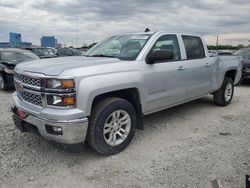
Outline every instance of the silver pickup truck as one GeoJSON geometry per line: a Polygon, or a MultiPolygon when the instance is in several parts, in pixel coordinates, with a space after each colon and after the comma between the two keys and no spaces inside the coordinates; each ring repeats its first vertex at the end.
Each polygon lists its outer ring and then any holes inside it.
{"type": "Polygon", "coordinates": [[[86,141],[94,150],[103,155],[110,155],[118,153],[127,147],[132,139],[136,129],[143,129],[143,116],[187,102],[210,94],[214,96],[215,103],[221,106],[227,106],[233,98],[234,86],[241,79],[242,60],[239,56],[225,56],[209,57],[208,51],[202,38],[198,36],[160,32],[128,34],[113,36],[101,42],[92,48],[83,57],[70,57],[40,60],[16,65],[14,76],[16,91],[13,95],[13,117],[16,127],[23,132],[27,131],[35,133],[52,142],[72,148],[80,145],[86,141]]]}

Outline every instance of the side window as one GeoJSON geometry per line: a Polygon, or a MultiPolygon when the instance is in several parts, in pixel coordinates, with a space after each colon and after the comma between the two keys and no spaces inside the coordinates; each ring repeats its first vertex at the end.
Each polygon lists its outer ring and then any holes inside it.
{"type": "Polygon", "coordinates": [[[154,45],[152,49],[151,48],[151,53],[153,53],[159,51],[163,53],[166,52],[166,53],[169,52],[173,54],[171,59],[169,59],[169,61],[173,61],[180,60],[181,58],[179,45],[178,40],[176,36],[177,35],[163,35],[165,36],[161,36],[154,45]]]}
{"type": "Polygon", "coordinates": [[[202,41],[200,38],[201,37],[189,36],[183,35],[182,37],[184,44],[187,56],[187,59],[200,59],[205,57],[205,53],[202,41]]]}

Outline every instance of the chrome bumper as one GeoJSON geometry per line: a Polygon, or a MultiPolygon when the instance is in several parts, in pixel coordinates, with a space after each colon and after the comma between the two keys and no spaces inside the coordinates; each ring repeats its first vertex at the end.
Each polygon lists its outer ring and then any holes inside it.
{"type": "MultiPolygon", "coordinates": [[[[15,93],[13,98],[14,100],[14,105],[12,109],[16,117],[20,119],[25,125],[26,126],[32,126],[36,127],[37,133],[47,140],[54,141],[59,143],[68,144],[74,144],[83,143],[85,140],[87,134],[88,124],[88,118],[86,117],[80,118],[76,118],[72,119],[72,113],[69,113],[68,118],[62,111],[61,113],[63,117],[63,119],[61,118],[57,118],[61,120],[54,120],[44,117],[40,116],[41,112],[34,111],[34,113],[31,112],[31,108],[27,109],[27,105],[21,103],[23,102],[16,97],[15,93]],[[53,134],[47,129],[48,125],[50,127],[58,127],[62,129],[62,134],[60,135],[53,134]],[[15,113],[15,109],[19,109],[27,114],[25,118],[21,118],[15,113]],[[71,119],[69,120],[66,119],[71,119]]],[[[59,116],[58,112],[55,116],[55,118],[59,116]]],[[[27,131],[30,131],[29,130],[27,127],[27,131]]],[[[48,117],[51,117],[51,113],[50,116],[48,117]]],[[[43,115],[45,115],[44,112],[43,115]]]]}
{"type": "Polygon", "coordinates": [[[43,138],[60,143],[69,144],[74,144],[83,143],[85,140],[87,132],[88,124],[88,119],[86,118],[76,120],[64,121],[62,122],[58,121],[54,121],[43,119],[30,115],[28,115],[23,121],[28,123],[34,126],[38,129],[39,133],[43,138]],[[46,128],[46,124],[48,126],[54,126],[62,128],[62,135],[55,135],[48,132],[46,128]]]}

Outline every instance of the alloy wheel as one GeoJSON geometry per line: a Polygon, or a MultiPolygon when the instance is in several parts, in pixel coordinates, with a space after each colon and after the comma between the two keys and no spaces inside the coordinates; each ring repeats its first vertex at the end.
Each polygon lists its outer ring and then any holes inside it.
{"type": "Polygon", "coordinates": [[[225,95],[224,93],[225,97],[225,100],[228,101],[231,99],[232,95],[233,89],[232,90],[233,87],[231,83],[228,83],[225,90],[225,95]]]}
{"type": "Polygon", "coordinates": [[[115,111],[109,116],[105,122],[104,128],[103,129],[103,133],[104,139],[107,144],[111,146],[116,146],[124,142],[126,139],[130,131],[131,127],[131,120],[130,116],[126,111],[122,110],[118,110],[116,111],[115,111]]]}

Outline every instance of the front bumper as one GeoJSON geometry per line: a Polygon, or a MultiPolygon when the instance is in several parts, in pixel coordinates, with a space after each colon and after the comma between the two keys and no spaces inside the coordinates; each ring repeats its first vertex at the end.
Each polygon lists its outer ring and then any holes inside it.
{"type": "MultiPolygon", "coordinates": [[[[88,118],[86,117],[76,118],[72,119],[72,114],[70,113],[67,118],[66,113],[61,110],[63,115],[63,119],[59,118],[53,119],[46,118],[45,114],[40,112],[32,113],[31,108],[27,109],[26,106],[28,105],[23,102],[14,94],[13,97],[14,101],[14,105],[12,109],[14,113],[13,117],[16,127],[20,130],[25,132],[26,131],[36,133],[38,134],[47,140],[65,144],[76,144],[84,142],[87,134],[88,124],[88,118]],[[62,134],[60,135],[55,134],[48,129],[48,127],[58,127],[62,129],[62,134]],[[26,113],[25,117],[20,117],[16,110],[19,110],[26,113]]],[[[56,113],[55,117],[59,116],[58,112],[56,113]]],[[[51,114],[48,115],[51,117],[51,114]]]]}

